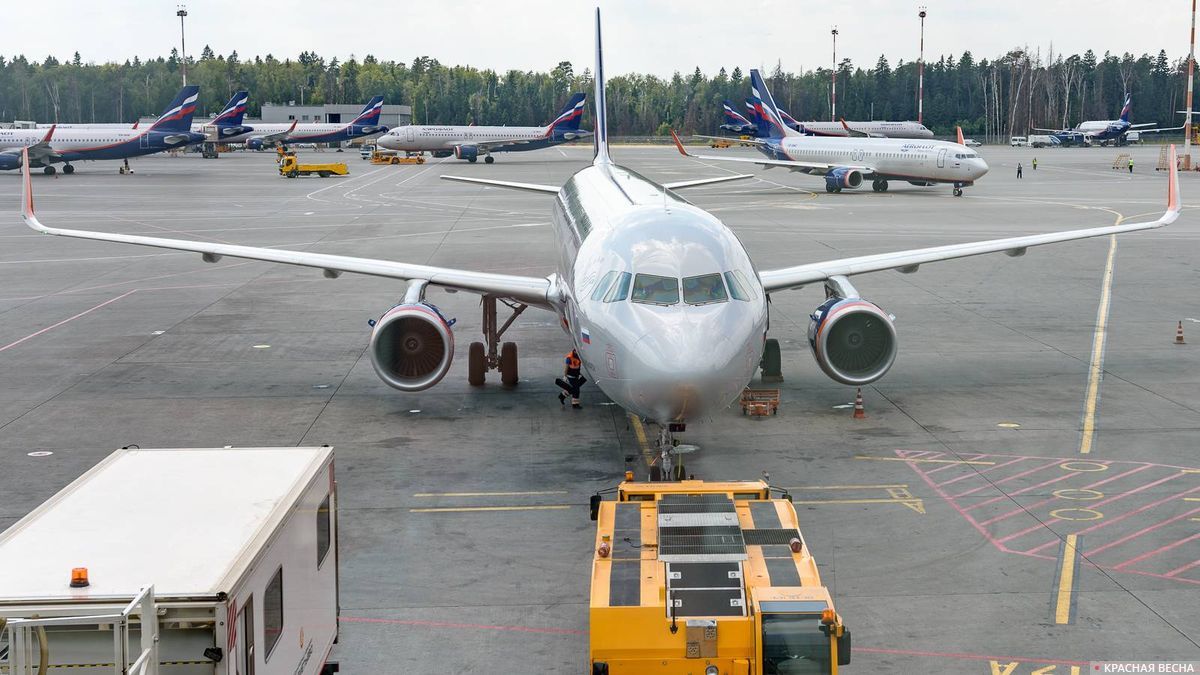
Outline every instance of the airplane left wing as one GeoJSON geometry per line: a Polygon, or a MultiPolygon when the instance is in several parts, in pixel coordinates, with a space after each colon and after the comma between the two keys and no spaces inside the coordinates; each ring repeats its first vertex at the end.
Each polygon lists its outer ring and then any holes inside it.
{"type": "Polygon", "coordinates": [[[257,135],[250,137],[254,140],[257,140],[263,143],[275,143],[286,139],[295,129],[297,125],[297,121],[293,119],[291,126],[285,131],[268,134],[257,135]]]}
{"type": "Polygon", "coordinates": [[[23,162],[27,163],[32,160],[40,165],[49,164],[52,159],[58,158],[58,154],[50,145],[50,141],[56,129],[56,125],[52,125],[47,132],[44,138],[37,143],[22,149],[23,162]]]}
{"type": "Polygon", "coordinates": [[[1183,125],[1175,127],[1163,128],[1141,128],[1145,126],[1153,126],[1154,123],[1148,123],[1144,125],[1131,125],[1131,130],[1134,130],[1140,133],[1155,133],[1173,131],[1180,131],[1186,127],[1183,125]]]}
{"type": "Polygon", "coordinates": [[[503,274],[478,272],[368,258],[279,249],[136,235],[57,228],[43,225],[35,214],[27,151],[24,155],[23,172],[22,218],[31,229],[45,234],[200,253],[206,262],[216,262],[225,256],[251,260],[280,263],[322,269],[326,277],[335,278],[345,272],[409,281],[417,280],[450,289],[513,299],[523,303],[544,308],[553,308],[551,279],[503,274]]]}
{"type": "Polygon", "coordinates": [[[692,154],[685,148],[673,129],[671,133],[679,153],[687,157],[706,160],[748,163],[768,167],[785,167],[793,170],[811,173],[824,173],[837,168],[855,169],[867,173],[874,173],[874,168],[866,165],[836,164],[790,160],[778,160],[766,158],[736,157],[692,154]]]}
{"type": "Polygon", "coordinates": [[[840,259],[760,272],[760,279],[767,293],[797,288],[839,276],[847,276],[888,270],[912,273],[922,264],[1003,251],[1013,257],[1024,255],[1029,247],[1158,228],[1171,224],[1177,219],[1181,209],[1175,146],[1171,145],[1167,209],[1158,219],[1153,221],[1007,238],[840,259]]]}

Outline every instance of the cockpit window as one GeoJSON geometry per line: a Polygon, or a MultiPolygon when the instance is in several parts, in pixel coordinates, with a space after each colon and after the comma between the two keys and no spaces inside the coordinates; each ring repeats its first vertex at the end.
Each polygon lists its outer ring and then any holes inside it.
{"type": "Polygon", "coordinates": [[[609,289],[618,272],[614,271],[608,271],[601,279],[590,296],[593,301],[600,301],[609,289]]]}
{"type": "Polygon", "coordinates": [[[695,305],[724,302],[729,299],[719,273],[710,274],[683,278],[683,295],[685,303],[695,305]]]}
{"type": "Polygon", "coordinates": [[[618,281],[610,288],[608,292],[603,298],[603,302],[610,303],[624,301],[628,296],[629,291],[632,279],[632,275],[627,272],[620,272],[618,281]]]}
{"type": "Polygon", "coordinates": [[[748,301],[751,299],[747,288],[743,283],[745,280],[741,273],[737,271],[728,271],[724,273],[725,280],[728,286],[730,295],[736,300],[741,301],[748,301]]]}
{"type": "Polygon", "coordinates": [[[638,303],[664,305],[671,305],[679,302],[679,287],[678,280],[674,278],[645,274],[637,274],[634,279],[631,301],[638,303]]]}

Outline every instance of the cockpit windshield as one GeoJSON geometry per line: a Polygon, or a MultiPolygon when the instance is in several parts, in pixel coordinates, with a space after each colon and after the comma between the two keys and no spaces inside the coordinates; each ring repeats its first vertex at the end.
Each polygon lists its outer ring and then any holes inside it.
{"type": "Polygon", "coordinates": [[[763,675],[803,675],[827,673],[831,672],[830,655],[830,639],[820,629],[819,616],[810,614],[762,614],[763,675]]]}
{"type": "Polygon", "coordinates": [[[636,303],[665,305],[672,305],[678,303],[680,298],[678,280],[672,277],[667,277],[640,273],[635,276],[634,280],[631,300],[636,303]]]}
{"type": "Polygon", "coordinates": [[[728,296],[720,274],[710,274],[683,278],[683,297],[685,303],[695,305],[723,302],[728,301],[728,296]]]}

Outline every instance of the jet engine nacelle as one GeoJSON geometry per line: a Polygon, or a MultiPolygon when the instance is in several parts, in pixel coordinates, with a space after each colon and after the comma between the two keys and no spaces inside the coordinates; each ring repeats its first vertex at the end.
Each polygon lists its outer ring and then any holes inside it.
{"type": "Polygon", "coordinates": [[[808,336],[813,355],[820,368],[832,379],[843,384],[861,386],[878,380],[890,369],[897,355],[897,337],[892,317],[877,306],[860,298],[847,298],[831,297],[812,313],[808,336]]]}
{"type": "Polygon", "coordinates": [[[22,160],[20,155],[5,153],[0,153],[0,170],[11,170],[20,168],[22,160]]]}
{"type": "Polygon", "coordinates": [[[436,385],[447,373],[453,360],[454,348],[452,321],[447,321],[434,306],[423,303],[397,305],[387,312],[375,323],[368,348],[373,366],[379,377],[390,386],[406,392],[422,391],[436,385]]]}
{"type": "Polygon", "coordinates": [[[236,125],[232,126],[217,126],[217,134],[220,139],[241,135],[253,131],[252,127],[241,125],[236,125]]]}
{"type": "Polygon", "coordinates": [[[470,145],[459,145],[454,148],[454,156],[459,159],[472,160],[477,158],[478,154],[478,147],[470,145]]]}
{"type": "Polygon", "coordinates": [[[828,186],[835,189],[848,188],[852,189],[857,188],[863,183],[862,172],[856,169],[842,168],[836,168],[829,171],[825,176],[826,181],[828,186]]]}

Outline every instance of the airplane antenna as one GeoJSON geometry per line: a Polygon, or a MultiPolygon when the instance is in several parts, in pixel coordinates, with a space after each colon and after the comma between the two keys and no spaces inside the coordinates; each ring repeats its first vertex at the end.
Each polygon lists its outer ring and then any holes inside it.
{"type": "Polygon", "coordinates": [[[603,62],[600,7],[596,7],[595,31],[596,51],[594,80],[595,86],[594,102],[595,114],[595,130],[594,134],[595,148],[594,165],[610,164],[611,160],[609,156],[606,108],[605,85],[603,62]]]}

